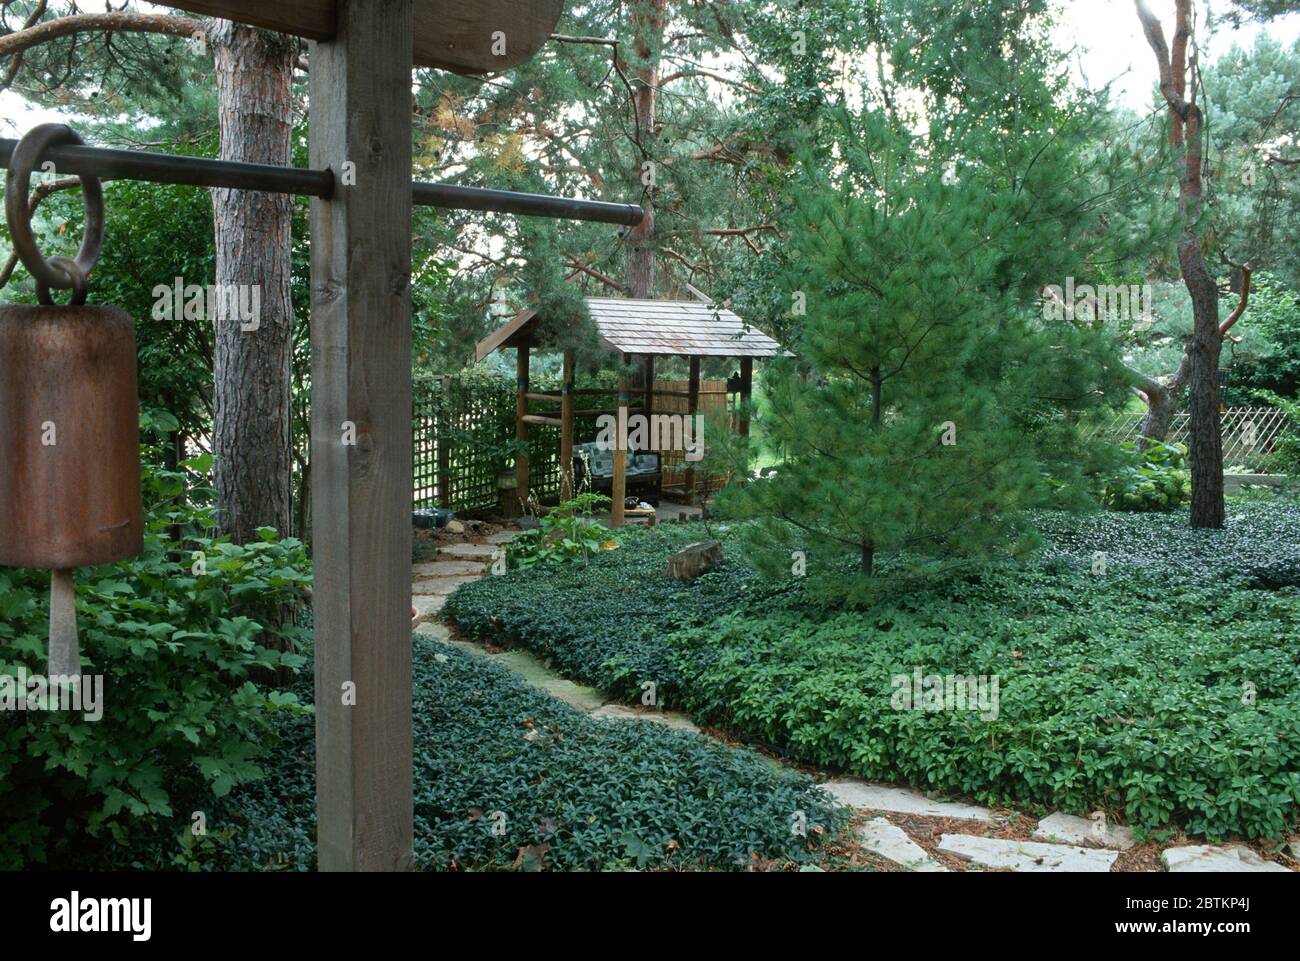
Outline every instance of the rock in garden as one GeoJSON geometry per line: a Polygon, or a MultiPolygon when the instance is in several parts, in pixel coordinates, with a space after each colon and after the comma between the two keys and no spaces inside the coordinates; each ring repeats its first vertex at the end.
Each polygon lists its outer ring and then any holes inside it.
{"type": "Polygon", "coordinates": [[[448,522],[446,526],[446,532],[453,534],[463,534],[465,529],[463,522],[454,520],[448,522]]]}
{"type": "Polygon", "coordinates": [[[1251,849],[1238,845],[1223,847],[1203,845],[1190,845],[1165,849],[1160,856],[1169,872],[1288,872],[1288,868],[1264,859],[1251,849]]]}
{"type": "Polygon", "coordinates": [[[668,565],[668,575],[679,581],[692,581],[716,566],[723,558],[722,546],[719,541],[695,542],[686,546],[670,558],[668,565]]]}

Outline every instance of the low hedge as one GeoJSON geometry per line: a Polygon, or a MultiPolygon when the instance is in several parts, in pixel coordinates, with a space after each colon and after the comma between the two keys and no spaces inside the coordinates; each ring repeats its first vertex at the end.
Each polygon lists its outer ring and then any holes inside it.
{"type": "Polygon", "coordinates": [[[571,676],[634,696],[645,681],[655,682],[663,703],[785,749],[806,762],[975,797],[989,803],[1053,806],[1079,815],[1100,809],[1147,830],[1175,824],[1194,835],[1278,837],[1294,826],[1300,809],[1300,596],[1296,547],[1300,511],[1281,504],[1233,504],[1227,532],[1191,531],[1185,518],[1154,515],[1038,516],[1048,549],[1034,564],[969,566],[858,611],[826,611],[807,604],[794,584],[761,585],[737,557],[690,588],[668,581],[662,570],[677,543],[700,532],[644,533],[579,573],[545,571],[485,579],[455,593],[447,607],[467,635],[526,644],[549,657],[571,676]],[[891,677],[923,673],[999,676],[1001,702],[997,720],[983,721],[971,712],[891,710],[891,677]]]}

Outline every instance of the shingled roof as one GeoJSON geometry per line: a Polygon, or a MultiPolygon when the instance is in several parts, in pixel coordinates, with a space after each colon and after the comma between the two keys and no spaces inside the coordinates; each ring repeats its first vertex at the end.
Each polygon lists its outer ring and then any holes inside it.
{"type": "MultiPolygon", "coordinates": [[[[626,354],[649,355],[744,357],[770,357],[786,353],[776,341],[754,328],[746,326],[743,320],[731,311],[706,302],[600,298],[592,297],[585,300],[601,341],[609,350],[626,354]]],[[[531,340],[533,332],[544,320],[532,309],[516,315],[510,322],[487,337],[477,345],[476,356],[480,361],[497,349],[525,345],[531,340]]]]}

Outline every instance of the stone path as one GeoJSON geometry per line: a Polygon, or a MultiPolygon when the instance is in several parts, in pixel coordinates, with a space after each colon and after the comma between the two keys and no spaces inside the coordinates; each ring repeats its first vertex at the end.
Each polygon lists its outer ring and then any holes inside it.
{"type": "MultiPolygon", "coordinates": [[[[1128,829],[1057,812],[1038,821],[1029,840],[953,832],[951,823],[964,821],[981,830],[1003,829],[1008,821],[988,809],[960,801],[930,798],[912,789],[843,777],[822,784],[838,804],[871,815],[857,830],[864,849],[904,869],[919,872],[946,872],[950,869],[918,842],[939,834],[935,852],[948,856],[951,864],[965,863],[973,868],[1030,872],[1107,872],[1137,841],[1128,829]],[[914,835],[894,821],[903,821],[914,835]]],[[[437,619],[448,595],[458,586],[488,575],[491,562],[515,534],[505,531],[489,536],[486,544],[458,543],[439,546],[434,560],[413,566],[412,601],[418,615],[416,631],[508,667],[528,683],[596,719],[612,723],[649,722],[698,733],[700,729],[684,714],[611,702],[599,691],[558,676],[538,657],[521,648],[491,652],[482,645],[452,638],[448,627],[437,619]]],[[[1289,870],[1243,846],[1184,845],[1165,849],[1159,857],[1169,872],[1272,872],[1289,870]]]]}
{"type": "Polygon", "coordinates": [[[600,691],[563,678],[551,671],[542,660],[526,650],[510,649],[492,653],[480,644],[452,639],[447,625],[431,619],[438,616],[448,595],[457,587],[488,575],[491,563],[513,536],[513,532],[503,531],[488,538],[485,544],[457,543],[438,547],[434,561],[413,565],[412,602],[418,614],[417,633],[427,634],[475,655],[492,659],[512,670],[528,683],[596,719],[609,722],[644,721],[699,733],[699,728],[684,714],[647,708],[634,708],[607,700],[600,691]]]}

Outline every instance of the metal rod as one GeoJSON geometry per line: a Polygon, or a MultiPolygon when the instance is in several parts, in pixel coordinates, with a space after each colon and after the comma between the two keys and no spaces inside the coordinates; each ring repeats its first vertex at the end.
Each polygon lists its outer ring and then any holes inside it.
{"type": "MultiPolygon", "coordinates": [[[[334,188],[334,174],[329,170],[313,170],[136,151],[79,146],[57,146],[46,151],[42,158],[52,161],[59,174],[89,175],[100,179],[125,179],[200,187],[238,189],[330,198],[334,188]]],[[[413,181],[413,198],[416,205],[596,222],[636,226],[645,216],[641,206],[445,184],[413,181]]],[[[0,138],[0,168],[8,168],[17,140],[0,138]]]]}

